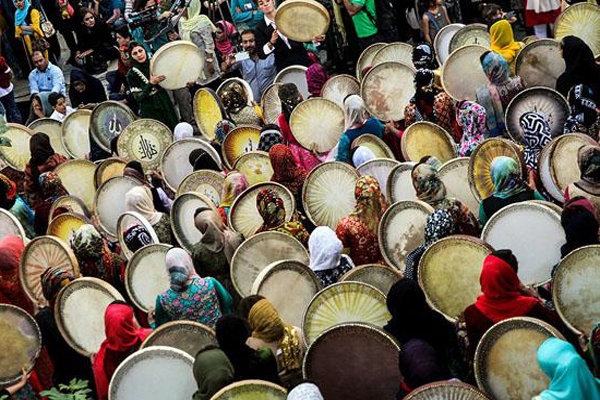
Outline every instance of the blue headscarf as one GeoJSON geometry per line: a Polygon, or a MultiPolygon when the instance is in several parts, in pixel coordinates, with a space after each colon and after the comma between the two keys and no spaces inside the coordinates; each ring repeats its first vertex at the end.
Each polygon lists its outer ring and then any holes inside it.
{"type": "Polygon", "coordinates": [[[494,192],[493,196],[503,199],[507,198],[522,192],[527,189],[521,175],[522,173],[517,162],[513,158],[505,156],[499,156],[494,158],[491,164],[490,169],[491,178],[494,185],[494,192]]]}
{"type": "Polygon", "coordinates": [[[550,379],[550,386],[540,394],[541,400],[572,400],[576,399],[595,400],[600,400],[600,381],[594,378],[587,366],[585,361],[578,355],[574,347],[568,342],[555,338],[549,338],[542,343],[538,349],[537,354],[537,360],[542,370],[550,379]]]}
{"type": "Polygon", "coordinates": [[[26,20],[26,19],[28,15],[31,4],[30,0],[24,0],[24,6],[22,10],[18,8],[13,0],[13,4],[14,4],[16,8],[15,13],[15,26],[27,25],[26,20]]]}

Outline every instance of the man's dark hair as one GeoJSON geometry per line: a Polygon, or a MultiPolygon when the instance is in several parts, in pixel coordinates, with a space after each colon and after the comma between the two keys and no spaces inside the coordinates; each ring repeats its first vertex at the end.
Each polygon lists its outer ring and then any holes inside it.
{"type": "Polygon", "coordinates": [[[53,107],[55,107],[60,99],[62,98],[63,99],[66,97],[60,93],[53,92],[49,95],[48,100],[49,104],[53,107]]]}
{"type": "Polygon", "coordinates": [[[126,38],[132,38],[132,36],[129,30],[128,26],[125,25],[115,29],[115,34],[119,34],[121,37],[126,38]]]}
{"type": "Polygon", "coordinates": [[[246,29],[242,31],[240,35],[242,36],[247,34],[251,34],[255,36],[256,38],[256,31],[252,29],[246,29]]]}

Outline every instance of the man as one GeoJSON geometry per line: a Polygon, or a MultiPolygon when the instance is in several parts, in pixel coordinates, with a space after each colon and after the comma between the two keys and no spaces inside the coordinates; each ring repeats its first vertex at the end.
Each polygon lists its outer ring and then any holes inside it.
{"type": "Polygon", "coordinates": [[[226,61],[224,71],[230,70],[239,70],[244,80],[250,84],[255,101],[260,102],[263,93],[273,82],[277,73],[275,65],[275,54],[270,54],[264,59],[260,59],[256,50],[255,35],[255,31],[251,30],[246,30],[241,33],[241,42],[243,50],[248,53],[249,58],[236,62],[234,54],[230,55],[226,61]]]}
{"type": "MultiPolygon", "coordinates": [[[[293,65],[302,65],[307,67],[312,64],[307,52],[302,43],[289,39],[277,30],[274,22],[276,11],[274,0],[258,0],[258,9],[264,13],[264,19],[258,25],[256,31],[256,37],[257,51],[260,58],[264,59],[269,55],[273,53],[275,57],[275,63],[277,71],[280,71],[286,67],[293,65]]],[[[322,40],[325,38],[319,37],[314,39],[322,40]]]]}
{"type": "Polygon", "coordinates": [[[66,94],[64,77],[61,69],[51,63],[46,59],[41,51],[34,51],[32,57],[32,61],[35,67],[29,74],[30,95],[36,94],[42,92],[50,92],[61,93],[64,97],[66,94]]]}
{"type": "Polygon", "coordinates": [[[13,74],[11,69],[4,58],[0,56],[0,101],[6,111],[7,122],[17,123],[22,124],[22,118],[15,101],[14,92],[14,87],[12,82],[13,74]]]}
{"type": "Polygon", "coordinates": [[[352,17],[353,22],[358,39],[360,49],[363,50],[370,45],[381,41],[376,24],[377,18],[376,13],[375,0],[343,0],[344,5],[348,12],[352,17]]]}

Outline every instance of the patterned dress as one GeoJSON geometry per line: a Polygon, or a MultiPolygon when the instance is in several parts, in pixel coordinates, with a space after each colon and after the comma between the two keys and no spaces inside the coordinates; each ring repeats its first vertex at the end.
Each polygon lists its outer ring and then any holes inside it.
{"type": "Polygon", "coordinates": [[[381,262],[382,258],[379,249],[377,236],[373,234],[366,224],[356,216],[346,216],[341,219],[336,229],[336,234],[346,248],[350,248],[350,258],[358,265],[381,262]]]}

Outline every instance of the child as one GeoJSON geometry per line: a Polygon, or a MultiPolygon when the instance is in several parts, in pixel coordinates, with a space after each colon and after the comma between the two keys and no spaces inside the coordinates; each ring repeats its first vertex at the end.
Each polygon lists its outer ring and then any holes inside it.
{"type": "Polygon", "coordinates": [[[62,123],[66,117],[75,111],[75,110],[66,104],[66,100],[63,94],[53,92],[49,95],[48,100],[54,111],[50,116],[50,118],[58,121],[62,123]]]}
{"type": "Polygon", "coordinates": [[[427,5],[428,6],[427,10],[422,17],[422,28],[425,41],[433,45],[433,40],[438,32],[445,26],[450,23],[447,11],[443,4],[443,0],[428,0],[427,5]]]}

